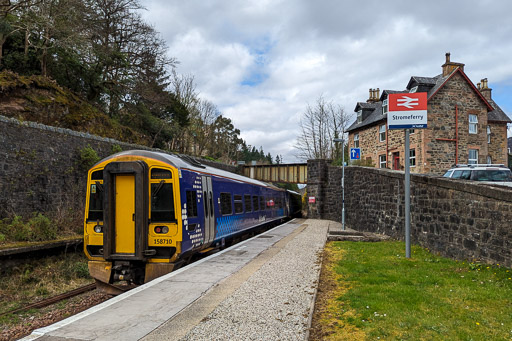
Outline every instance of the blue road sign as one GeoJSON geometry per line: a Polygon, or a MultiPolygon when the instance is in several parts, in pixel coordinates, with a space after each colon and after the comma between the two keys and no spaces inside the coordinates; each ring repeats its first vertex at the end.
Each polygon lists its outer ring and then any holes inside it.
{"type": "Polygon", "coordinates": [[[361,156],[360,148],[350,148],[350,159],[353,160],[358,160],[362,157],[361,156]]]}

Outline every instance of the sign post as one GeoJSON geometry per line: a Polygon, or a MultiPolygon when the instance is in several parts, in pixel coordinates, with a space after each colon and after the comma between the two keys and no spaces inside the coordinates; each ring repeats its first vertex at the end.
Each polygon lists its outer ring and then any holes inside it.
{"type": "Polygon", "coordinates": [[[405,206],[405,230],[406,258],[411,258],[410,229],[410,140],[410,129],[418,129],[427,128],[427,93],[401,93],[397,94],[388,94],[388,113],[387,118],[388,126],[388,130],[401,129],[405,129],[405,153],[404,157],[405,165],[405,182],[404,186],[405,206]]]}

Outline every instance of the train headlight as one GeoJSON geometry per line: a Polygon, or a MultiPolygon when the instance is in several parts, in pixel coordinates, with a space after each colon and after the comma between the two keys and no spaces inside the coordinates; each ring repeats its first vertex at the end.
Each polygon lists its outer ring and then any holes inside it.
{"type": "Polygon", "coordinates": [[[167,234],[169,232],[169,228],[166,226],[156,226],[154,230],[156,232],[154,233],[161,234],[167,234]]]}
{"type": "Polygon", "coordinates": [[[99,233],[103,233],[103,226],[101,225],[95,225],[94,228],[94,232],[99,233]]]}

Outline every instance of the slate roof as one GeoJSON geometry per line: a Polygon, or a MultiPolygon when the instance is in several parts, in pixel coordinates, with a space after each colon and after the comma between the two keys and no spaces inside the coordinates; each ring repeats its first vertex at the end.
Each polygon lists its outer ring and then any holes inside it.
{"type": "Polygon", "coordinates": [[[494,109],[493,111],[488,112],[488,120],[491,121],[505,122],[509,123],[512,122],[510,119],[503,111],[494,101],[495,100],[490,99],[488,101],[494,109]]]}
{"type": "MultiPolygon", "coordinates": [[[[402,93],[408,93],[408,90],[404,90],[400,91],[396,90],[384,90],[380,98],[381,101],[372,103],[358,102],[355,110],[356,112],[358,107],[364,109],[375,108],[373,112],[362,122],[358,124],[357,120],[345,131],[349,132],[367,126],[369,126],[377,122],[387,118],[387,114],[382,114],[382,102],[389,94],[402,93]]],[[[451,74],[444,77],[441,74],[433,77],[424,77],[412,76],[408,84],[408,88],[415,83],[432,86],[428,92],[427,96],[429,100],[446,82],[455,72],[460,71],[467,80],[471,82],[458,67],[451,74]]],[[[493,110],[488,112],[488,120],[498,122],[512,122],[508,116],[503,111],[492,99],[486,100],[493,110]]],[[[473,87],[475,86],[471,83],[473,87]]]]}

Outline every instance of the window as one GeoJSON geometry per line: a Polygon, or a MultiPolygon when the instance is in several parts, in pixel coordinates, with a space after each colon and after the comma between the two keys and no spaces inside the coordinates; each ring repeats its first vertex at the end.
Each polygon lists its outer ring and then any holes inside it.
{"type": "Polygon", "coordinates": [[[386,159],[386,155],[384,154],[385,155],[380,155],[379,158],[379,168],[386,168],[387,164],[386,159]]]}
{"type": "Polygon", "coordinates": [[[169,170],[154,168],[151,171],[151,179],[172,179],[172,174],[169,170]]]}
{"type": "Polygon", "coordinates": [[[478,162],[478,150],[476,149],[469,149],[468,164],[477,164],[478,162]]]}
{"type": "Polygon", "coordinates": [[[252,197],[253,205],[253,209],[254,211],[258,211],[259,210],[258,203],[258,196],[254,196],[252,197]]]}
{"type": "Polygon", "coordinates": [[[220,210],[222,215],[228,215],[232,214],[231,194],[229,193],[220,193],[220,210]]]}
{"type": "MultiPolygon", "coordinates": [[[[187,217],[189,218],[198,216],[197,211],[197,195],[196,191],[186,191],[187,212],[187,217]]],[[[208,200],[205,198],[203,198],[203,200],[208,200]]]]}
{"type": "Polygon", "coordinates": [[[360,111],[357,111],[357,122],[360,123],[362,122],[362,110],[358,110],[360,111]]]}
{"type": "Polygon", "coordinates": [[[487,156],[487,164],[492,164],[492,160],[491,156],[487,156]]]}
{"type": "Polygon", "coordinates": [[[239,214],[243,213],[243,207],[242,196],[240,195],[234,195],[234,202],[235,214],[239,214]]]}
{"type": "Polygon", "coordinates": [[[409,129],[410,134],[414,134],[415,133],[415,129],[409,129]]]}
{"type": "Polygon", "coordinates": [[[487,143],[491,143],[491,129],[489,125],[487,127],[487,143]]]}
{"type": "Polygon", "coordinates": [[[171,183],[165,183],[163,179],[160,183],[151,183],[151,222],[166,222],[175,221],[174,203],[173,196],[173,189],[171,183]]]}
{"type": "Polygon", "coordinates": [[[249,195],[244,195],[245,212],[251,212],[253,211],[252,206],[251,196],[249,195]]]}
{"type": "Polygon", "coordinates": [[[409,93],[416,93],[418,89],[418,86],[414,86],[414,87],[410,89],[409,93]]]}
{"type": "Polygon", "coordinates": [[[357,133],[355,134],[354,135],[354,148],[359,148],[359,134],[357,133]]]}
{"type": "Polygon", "coordinates": [[[416,165],[416,160],[415,149],[412,149],[409,151],[410,155],[410,166],[413,167],[416,165]]]}
{"type": "Polygon", "coordinates": [[[386,139],[386,125],[384,124],[379,127],[379,140],[380,142],[384,142],[386,139]]]}
{"type": "Polygon", "coordinates": [[[89,204],[89,208],[88,221],[103,221],[103,184],[96,180],[96,184],[91,184],[90,191],[89,204]]]}
{"type": "Polygon", "coordinates": [[[265,210],[265,200],[263,196],[260,196],[259,199],[259,204],[260,210],[265,210]]]}
{"type": "Polygon", "coordinates": [[[472,134],[477,134],[477,128],[478,120],[477,115],[469,114],[469,133],[472,134]]]}
{"type": "Polygon", "coordinates": [[[452,178],[457,179],[466,179],[466,180],[470,179],[471,175],[471,170],[455,170],[453,173],[452,178]]]}
{"type": "Polygon", "coordinates": [[[388,111],[388,99],[384,99],[386,100],[383,100],[382,105],[382,110],[383,114],[386,114],[388,111]]]}

